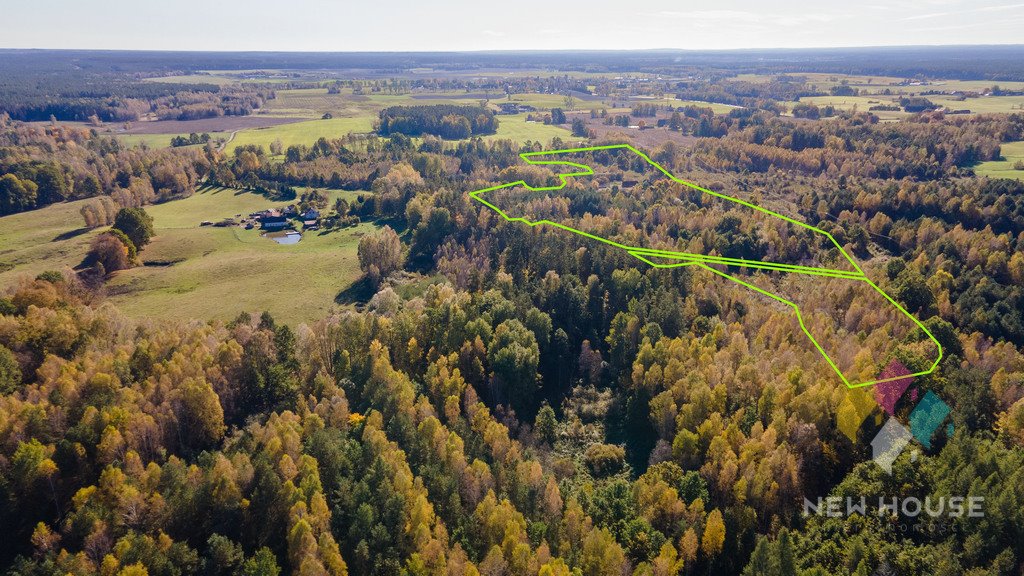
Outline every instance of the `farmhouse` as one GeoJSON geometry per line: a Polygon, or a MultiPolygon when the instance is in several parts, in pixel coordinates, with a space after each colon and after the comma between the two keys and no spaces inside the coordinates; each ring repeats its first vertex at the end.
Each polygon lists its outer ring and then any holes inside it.
{"type": "Polygon", "coordinates": [[[514,102],[504,102],[498,104],[499,110],[499,114],[506,114],[511,115],[526,112],[532,112],[536,110],[535,106],[519,104],[514,102]]]}
{"type": "Polygon", "coordinates": [[[267,210],[260,214],[260,223],[262,228],[270,230],[283,228],[289,225],[289,222],[287,217],[281,214],[281,212],[277,210],[267,210]]]}

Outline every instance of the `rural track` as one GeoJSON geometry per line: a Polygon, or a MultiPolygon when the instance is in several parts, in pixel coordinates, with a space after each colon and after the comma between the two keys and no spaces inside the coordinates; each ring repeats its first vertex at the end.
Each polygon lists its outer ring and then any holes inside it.
{"type": "Polygon", "coordinates": [[[217,150],[217,152],[223,152],[227,150],[227,146],[234,138],[234,134],[238,134],[240,130],[231,130],[231,135],[227,137],[227,138],[217,150]]]}

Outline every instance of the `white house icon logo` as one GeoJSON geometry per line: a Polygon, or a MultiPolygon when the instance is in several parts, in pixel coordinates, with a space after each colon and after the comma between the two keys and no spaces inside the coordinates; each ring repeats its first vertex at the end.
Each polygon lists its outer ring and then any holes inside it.
{"type": "MultiPolygon", "coordinates": [[[[909,394],[910,401],[916,403],[910,414],[906,425],[896,417],[896,406],[914,382],[909,369],[897,360],[893,360],[883,371],[879,378],[886,381],[876,385],[870,390],[853,389],[840,407],[837,416],[840,430],[855,442],[860,425],[872,414],[876,414],[876,422],[881,422],[881,418],[889,416],[871,442],[873,461],[888,473],[892,473],[892,465],[905,448],[915,439],[926,449],[931,449],[931,439],[951,412],[950,407],[933,392],[928,391],[918,401],[918,389],[911,390],[909,394]],[[876,412],[876,408],[881,408],[881,413],[876,412]]],[[[952,435],[954,426],[951,422],[947,427],[947,435],[952,435]]]]}

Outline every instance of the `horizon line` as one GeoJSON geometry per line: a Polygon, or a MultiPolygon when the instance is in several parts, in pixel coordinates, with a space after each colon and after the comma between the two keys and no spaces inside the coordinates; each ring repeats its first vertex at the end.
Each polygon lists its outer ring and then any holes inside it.
{"type": "Polygon", "coordinates": [[[254,50],[190,49],[168,48],[96,48],[0,47],[0,52],[137,52],[170,53],[285,54],[513,54],[532,53],[536,54],[555,53],[671,53],[675,52],[690,53],[724,53],[847,50],[904,49],[922,48],[929,49],[954,48],[1024,48],[1024,43],[954,43],[932,44],[878,44],[850,46],[755,47],[735,48],[675,48],[671,47],[649,48],[557,48],[548,49],[518,48],[474,50],[469,49],[424,50],[254,50]]]}

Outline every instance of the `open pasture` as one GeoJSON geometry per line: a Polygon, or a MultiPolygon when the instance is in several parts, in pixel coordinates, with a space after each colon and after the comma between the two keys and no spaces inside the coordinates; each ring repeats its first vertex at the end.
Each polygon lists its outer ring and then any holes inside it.
{"type": "MultiPolygon", "coordinates": [[[[292,324],[324,317],[337,306],[334,298],[361,276],[356,254],[359,238],[377,226],[371,222],[329,233],[309,232],[295,245],[282,245],[261,236],[259,229],[245,230],[239,227],[199,226],[203,220],[215,221],[285,204],[251,193],[225,188],[206,188],[187,198],[145,207],[153,217],[157,236],[139,255],[143,265],[113,274],[107,283],[108,299],[130,316],[163,320],[202,319],[228,319],[243,311],[260,312],[267,309],[280,320],[292,324]]],[[[107,228],[85,229],[79,211],[85,201],[76,201],[0,218],[0,287],[13,286],[21,277],[33,277],[43,271],[77,267],[82,262],[95,235],[107,228]]],[[[331,201],[341,196],[353,200],[360,192],[327,191],[331,201]]]]}
{"type": "Polygon", "coordinates": [[[1002,160],[983,162],[974,167],[975,173],[980,176],[986,176],[994,178],[1006,178],[1024,180],[1024,170],[1018,169],[1014,167],[1018,162],[1024,162],[1024,141],[1018,141],[1001,144],[1001,150],[1002,160]]]}

